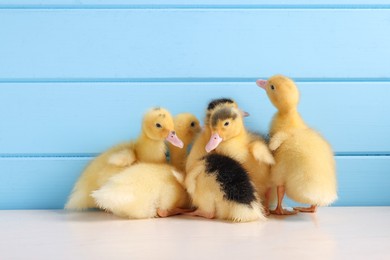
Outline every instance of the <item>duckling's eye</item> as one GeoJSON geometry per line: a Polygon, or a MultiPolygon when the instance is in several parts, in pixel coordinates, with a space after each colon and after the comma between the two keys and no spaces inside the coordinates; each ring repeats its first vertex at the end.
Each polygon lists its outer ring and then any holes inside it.
{"type": "Polygon", "coordinates": [[[158,128],[162,128],[161,124],[157,123],[156,124],[155,126],[158,128]]]}
{"type": "Polygon", "coordinates": [[[191,127],[195,127],[195,122],[191,122],[191,127]]]}
{"type": "Polygon", "coordinates": [[[274,85],[270,85],[271,90],[274,90],[275,89],[274,85]]]}
{"type": "Polygon", "coordinates": [[[224,126],[228,126],[229,124],[229,122],[226,122],[225,121],[224,126]]]}

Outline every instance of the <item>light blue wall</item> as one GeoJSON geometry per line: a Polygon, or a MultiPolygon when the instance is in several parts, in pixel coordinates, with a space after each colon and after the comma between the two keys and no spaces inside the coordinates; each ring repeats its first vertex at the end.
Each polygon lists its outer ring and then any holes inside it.
{"type": "Polygon", "coordinates": [[[299,109],[308,123],[322,133],[331,143],[335,151],[338,166],[339,200],[335,205],[390,205],[390,33],[390,4],[386,1],[351,0],[335,1],[318,1],[291,0],[267,1],[261,0],[185,1],[101,1],[96,0],[80,1],[61,0],[51,1],[12,1],[0,0],[0,209],[43,208],[61,208],[71,188],[81,171],[92,157],[114,144],[138,136],[142,114],[151,106],[167,107],[172,113],[191,112],[202,118],[205,106],[210,99],[224,96],[233,97],[251,116],[245,120],[248,128],[266,133],[274,109],[264,93],[254,83],[256,78],[282,73],[294,78],[300,87],[302,99],[299,109]]]}

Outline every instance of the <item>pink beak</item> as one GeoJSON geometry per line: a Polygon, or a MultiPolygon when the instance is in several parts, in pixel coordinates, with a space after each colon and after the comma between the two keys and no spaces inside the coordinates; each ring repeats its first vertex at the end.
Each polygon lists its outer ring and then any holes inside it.
{"type": "Polygon", "coordinates": [[[179,139],[175,132],[176,131],[171,131],[166,138],[166,141],[170,142],[173,145],[180,148],[183,148],[184,146],[183,142],[179,139]]]}
{"type": "Polygon", "coordinates": [[[256,81],[257,86],[258,86],[264,89],[265,91],[266,89],[267,80],[259,79],[257,80],[256,81]]]}
{"type": "Polygon", "coordinates": [[[205,148],[207,153],[208,153],[217,148],[220,143],[221,143],[223,139],[220,137],[218,133],[214,133],[211,137],[205,148]]]}

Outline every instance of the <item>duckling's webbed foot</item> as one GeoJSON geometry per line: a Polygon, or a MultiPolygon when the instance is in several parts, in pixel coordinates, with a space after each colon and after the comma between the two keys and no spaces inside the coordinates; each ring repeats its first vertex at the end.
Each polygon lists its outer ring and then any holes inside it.
{"type": "Polygon", "coordinates": [[[278,207],[274,210],[271,210],[270,212],[271,214],[280,215],[294,215],[298,213],[298,211],[294,210],[292,211],[285,209],[282,207],[278,207]]]}
{"type": "Polygon", "coordinates": [[[215,216],[214,212],[206,212],[202,210],[198,209],[195,210],[195,211],[184,213],[186,215],[202,217],[204,218],[211,219],[215,218],[215,216]]]}
{"type": "Polygon", "coordinates": [[[309,207],[294,207],[294,210],[296,210],[300,212],[307,213],[315,213],[317,209],[317,206],[316,205],[312,205],[309,207]]]}
{"type": "Polygon", "coordinates": [[[159,217],[167,217],[175,215],[184,214],[192,211],[192,209],[187,209],[177,208],[173,208],[175,209],[165,210],[161,209],[157,209],[157,213],[159,217]]]}
{"type": "Polygon", "coordinates": [[[283,198],[285,194],[285,188],[283,185],[279,185],[278,187],[277,185],[277,190],[278,202],[277,206],[275,210],[270,210],[271,214],[282,215],[292,215],[297,214],[298,211],[295,210],[291,211],[284,209],[282,205],[283,198]]]}

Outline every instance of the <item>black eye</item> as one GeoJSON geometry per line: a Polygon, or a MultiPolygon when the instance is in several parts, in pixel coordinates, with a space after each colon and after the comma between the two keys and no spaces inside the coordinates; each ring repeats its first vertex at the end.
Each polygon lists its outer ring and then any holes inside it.
{"type": "Polygon", "coordinates": [[[157,129],[158,128],[162,128],[161,124],[157,123],[156,124],[157,129]]]}
{"type": "Polygon", "coordinates": [[[270,85],[271,90],[274,90],[275,89],[274,85],[270,85]]]}
{"type": "Polygon", "coordinates": [[[226,122],[225,121],[224,126],[228,126],[229,124],[229,122],[226,122]]]}
{"type": "Polygon", "coordinates": [[[191,122],[191,127],[194,127],[195,126],[195,122],[191,122]]]}

